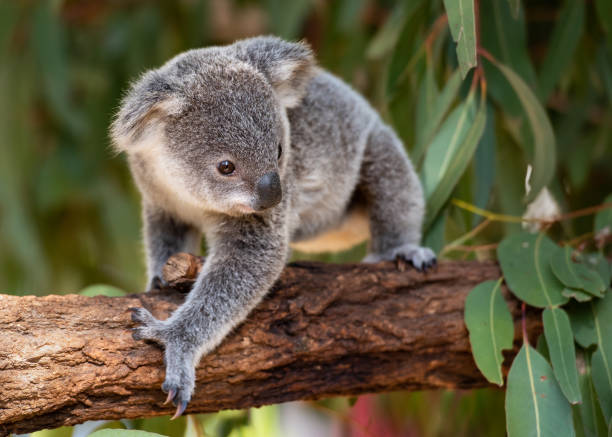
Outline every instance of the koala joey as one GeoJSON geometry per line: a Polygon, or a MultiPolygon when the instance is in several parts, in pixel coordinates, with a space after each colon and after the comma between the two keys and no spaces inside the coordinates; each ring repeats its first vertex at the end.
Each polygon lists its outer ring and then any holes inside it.
{"type": "Polygon", "coordinates": [[[370,236],[369,251],[365,263],[402,258],[423,271],[437,262],[432,250],[419,246],[425,205],[421,185],[398,137],[365,100],[342,81],[316,66],[310,48],[304,43],[287,42],[275,37],[258,37],[239,41],[231,45],[192,50],[182,53],[159,68],[145,73],[132,85],[123,100],[110,130],[115,149],[126,153],[131,172],[141,193],[149,288],[160,282],[162,267],[169,256],[180,251],[198,253],[203,232],[209,249],[204,266],[185,302],[166,320],[157,320],[144,308],[132,308],[133,320],[139,323],[133,337],[157,342],[165,348],[166,376],[162,388],[177,407],[175,418],[184,411],[195,387],[195,367],[202,355],[212,351],[230,331],[247,316],[275,282],[289,256],[292,243],[305,250],[319,247],[329,251],[340,247],[334,243],[353,244],[370,236]]]}

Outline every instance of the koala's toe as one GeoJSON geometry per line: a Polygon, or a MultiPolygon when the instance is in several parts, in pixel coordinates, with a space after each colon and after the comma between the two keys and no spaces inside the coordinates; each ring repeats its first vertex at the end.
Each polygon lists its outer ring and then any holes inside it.
{"type": "Polygon", "coordinates": [[[162,390],[168,393],[168,395],[164,404],[171,402],[177,407],[174,415],[171,419],[175,419],[182,415],[187,407],[191,397],[191,389],[187,383],[186,387],[179,382],[174,382],[167,379],[162,385],[162,390]]]}
{"type": "Polygon", "coordinates": [[[435,254],[431,249],[424,247],[418,247],[410,253],[410,255],[407,259],[417,270],[422,271],[426,271],[431,268],[435,266],[437,262],[435,254]]]}
{"type": "Polygon", "coordinates": [[[133,322],[145,324],[151,323],[156,320],[149,311],[144,308],[140,307],[132,307],[128,309],[131,311],[131,318],[133,322]]]}

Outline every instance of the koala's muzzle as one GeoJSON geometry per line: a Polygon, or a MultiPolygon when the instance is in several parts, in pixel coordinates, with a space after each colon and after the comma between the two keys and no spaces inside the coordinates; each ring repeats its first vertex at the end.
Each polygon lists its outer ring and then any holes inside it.
{"type": "Polygon", "coordinates": [[[256,188],[256,192],[257,198],[255,202],[254,209],[258,211],[273,207],[279,203],[282,198],[282,192],[280,178],[277,172],[269,172],[262,176],[257,183],[256,188]]]}

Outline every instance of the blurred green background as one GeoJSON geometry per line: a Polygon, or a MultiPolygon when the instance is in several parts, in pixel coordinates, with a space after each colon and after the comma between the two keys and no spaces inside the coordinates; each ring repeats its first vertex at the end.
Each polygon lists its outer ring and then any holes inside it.
{"type": "MultiPolygon", "coordinates": [[[[356,0],[258,0],[98,1],[0,1],[0,292],[18,294],[74,293],[93,283],[106,283],[131,292],[142,290],[145,277],[140,232],[139,200],[123,157],[110,152],[107,129],[122,92],[135,77],[188,48],[230,43],[239,38],[269,33],[292,39],[304,38],[313,46],[320,64],[351,83],[395,126],[410,150],[417,141],[415,134],[423,120],[423,90],[430,85],[440,91],[457,65],[455,47],[445,26],[432,33],[436,21],[444,12],[442,1],[356,0]]],[[[563,212],[600,204],[612,190],[612,7],[608,1],[534,0],[523,2],[517,19],[512,17],[508,0],[482,0],[482,46],[518,73],[545,105],[557,139],[556,175],[549,187],[563,212]]],[[[490,92],[487,126],[471,164],[453,191],[452,196],[497,212],[519,216],[525,211],[524,188],[526,165],[522,117],[505,96],[499,73],[484,66],[490,92]]],[[[397,394],[378,397],[368,406],[371,416],[393,424],[395,436],[504,435],[503,392],[486,390],[476,392],[397,394]]],[[[471,230],[482,219],[448,202],[426,238],[438,250],[471,230]]],[[[593,217],[588,216],[568,222],[553,230],[561,240],[589,243],[593,217]]],[[[474,245],[495,243],[518,226],[494,222],[486,231],[460,242],[474,245]]],[[[344,424],[352,408],[346,400],[313,405],[318,415],[326,408],[344,424]]],[[[233,415],[198,418],[203,423],[230,423],[227,434],[248,422],[244,412],[233,415]]],[[[445,251],[446,257],[488,258],[491,250],[445,251]]],[[[363,253],[362,246],[350,252],[321,258],[338,262],[359,260],[363,253]]],[[[471,79],[469,75],[454,102],[466,97],[471,79]]],[[[154,430],[143,422],[132,426],[154,430]]]]}

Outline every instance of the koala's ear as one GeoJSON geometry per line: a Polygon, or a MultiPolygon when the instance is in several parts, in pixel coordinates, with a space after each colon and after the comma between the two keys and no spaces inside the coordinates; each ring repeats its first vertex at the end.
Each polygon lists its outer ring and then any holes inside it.
{"type": "Polygon", "coordinates": [[[180,114],[184,108],[184,101],[167,81],[157,71],[152,71],[145,74],[133,84],[121,103],[120,108],[111,124],[110,133],[114,148],[117,152],[129,151],[138,144],[143,144],[149,135],[158,133],[167,117],[180,114]]]}
{"type": "Polygon", "coordinates": [[[311,49],[306,42],[288,42],[276,37],[258,37],[240,41],[234,44],[238,58],[249,63],[266,76],[276,93],[282,105],[288,108],[297,106],[304,95],[309,81],[315,71],[315,60],[311,49]]]}

